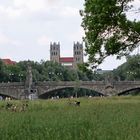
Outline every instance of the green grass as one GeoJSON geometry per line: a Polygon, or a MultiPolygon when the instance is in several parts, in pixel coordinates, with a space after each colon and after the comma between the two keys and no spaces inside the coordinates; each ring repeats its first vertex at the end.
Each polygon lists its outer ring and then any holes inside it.
{"type": "MultiPolygon", "coordinates": [[[[140,96],[134,97],[124,97],[102,98],[92,98],[88,99],[84,98],[77,99],[81,102],[81,106],[79,107],[68,105],[68,99],[54,100],[46,100],[30,101],[28,110],[24,112],[13,112],[9,110],[6,110],[2,108],[0,110],[0,140],[140,140],[140,134],[139,132],[140,128],[140,96]]],[[[12,101],[16,104],[21,104],[20,101],[12,101]]],[[[0,106],[7,103],[4,102],[0,102],[0,106]]]]}

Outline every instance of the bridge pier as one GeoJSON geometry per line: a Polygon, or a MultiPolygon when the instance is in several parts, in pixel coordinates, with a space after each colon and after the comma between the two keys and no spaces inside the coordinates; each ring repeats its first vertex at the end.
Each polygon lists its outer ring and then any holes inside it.
{"type": "Polygon", "coordinates": [[[104,95],[109,96],[115,96],[117,92],[113,85],[109,84],[111,85],[107,85],[105,88],[105,90],[104,95]]]}

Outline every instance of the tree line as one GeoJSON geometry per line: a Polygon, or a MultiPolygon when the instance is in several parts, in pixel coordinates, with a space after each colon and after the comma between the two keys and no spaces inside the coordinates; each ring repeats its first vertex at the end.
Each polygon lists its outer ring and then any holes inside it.
{"type": "Polygon", "coordinates": [[[64,81],[73,81],[77,80],[88,81],[92,80],[93,76],[92,74],[92,70],[88,70],[84,71],[77,69],[78,70],[71,69],[61,66],[62,65],[55,62],[47,61],[36,62],[32,61],[21,61],[17,63],[14,65],[8,65],[4,64],[2,60],[0,60],[0,82],[16,82],[25,81],[26,77],[26,75],[28,64],[30,64],[32,68],[33,81],[35,82],[38,81],[59,81],[57,80],[64,81]]]}
{"type": "Polygon", "coordinates": [[[138,54],[136,55],[126,57],[126,62],[121,65],[115,69],[109,72],[106,72],[102,74],[99,74],[98,71],[87,68],[86,64],[80,64],[78,67],[78,69],[72,69],[65,67],[58,63],[49,61],[33,62],[35,61],[22,61],[18,62],[14,65],[8,65],[4,64],[2,60],[0,60],[0,82],[16,82],[25,81],[26,77],[27,69],[29,62],[32,68],[33,81],[35,82],[38,81],[101,81],[105,80],[107,76],[111,77],[112,79],[116,81],[121,80],[121,81],[128,80],[126,81],[136,80],[140,80],[140,55],[138,54]]]}

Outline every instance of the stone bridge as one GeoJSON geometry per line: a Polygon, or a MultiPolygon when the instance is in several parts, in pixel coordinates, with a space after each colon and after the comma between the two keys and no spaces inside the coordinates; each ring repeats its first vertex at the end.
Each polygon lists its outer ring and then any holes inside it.
{"type": "Polygon", "coordinates": [[[115,81],[111,83],[110,83],[103,81],[93,81],[95,82],[87,81],[77,81],[79,82],[71,81],[49,81],[45,82],[32,82],[32,84],[28,87],[27,87],[25,82],[7,83],[0,83],[0,94],[5,96],[9,96],[18,99],[26,98],[31,94],[36,94],[38,97],[44,94],[50,94],[50,92],[59,90],[67,88],[80,88],[92,90],[102,94],[106,96],[110,96],[122,94],[125,92],[130,91],[136,89],[140,89],[140,81],[115,81]]]}

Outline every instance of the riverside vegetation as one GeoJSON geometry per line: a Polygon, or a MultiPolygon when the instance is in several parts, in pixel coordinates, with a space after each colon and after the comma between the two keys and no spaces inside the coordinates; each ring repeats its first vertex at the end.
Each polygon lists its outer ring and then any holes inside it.
{"type": "MultiPolygon", "coordinates": [[[[106,97],[100,98],[102,97],[86,98],[79,98],[76,100],[80,101],[80,106],[76,106],[70,105],[68,99],[50,100],[44,100],[28,101],[28,108],[24,111],[20,112],[18,111],[16,112],[11,110],[7,110],[2,106],[5,106],[7,102],[2,100],[0,103],[1,108],[0,111],[0,139],[3,140],[64,140],[140,140],[140,134],[139,132],[140,128],[140,96],[126,96],[124,97],[106,97]]],[[[22,101],[9,101],[13,104],[19,105],[22,104],[22,101]]],[[[75,101],[75,99],[71,99],[69,100],[75,101]]]]}

